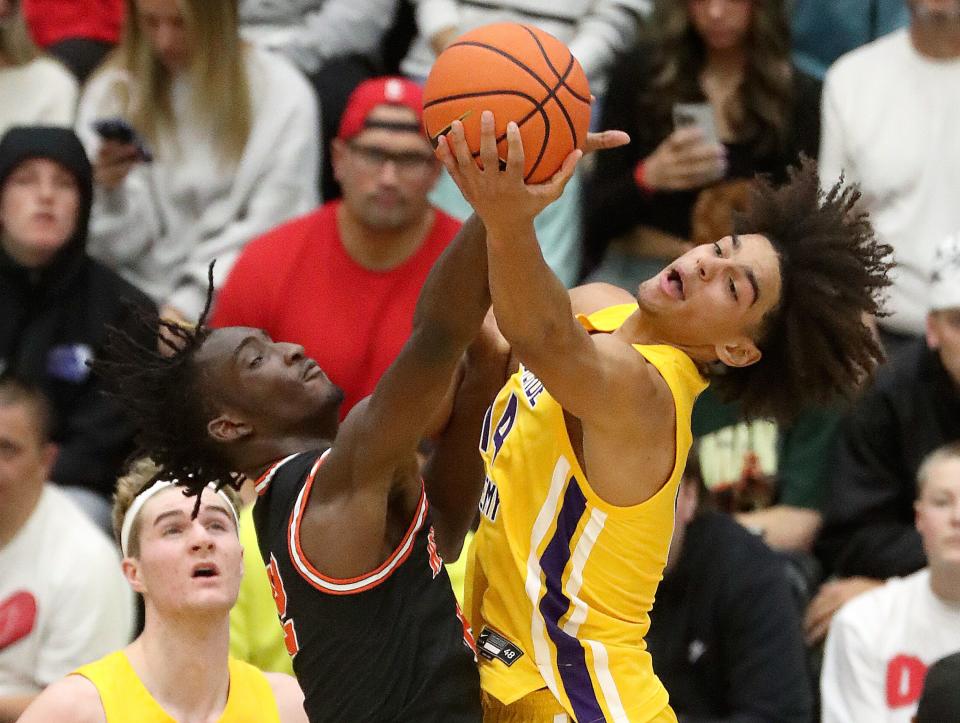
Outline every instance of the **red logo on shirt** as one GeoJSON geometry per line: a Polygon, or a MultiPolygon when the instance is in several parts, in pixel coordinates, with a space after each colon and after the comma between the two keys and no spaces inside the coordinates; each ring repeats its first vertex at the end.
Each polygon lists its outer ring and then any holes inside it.
{"type": "Polygon", "coordinates": [[[17,591],[0,603],[0,651],[23,639],[33,631],[36,620],[37,608],[36,601],[33,595],[26,591],[17,591]]]}
{"type": "Polygon", "coordinates": [[[886,695],[887,703],[890,708],[896,708],[914,703],[919,700],[927,670],[927,666],[917,657],[901,654],[892,658],[888,664],[886,678],[886,695]]]}

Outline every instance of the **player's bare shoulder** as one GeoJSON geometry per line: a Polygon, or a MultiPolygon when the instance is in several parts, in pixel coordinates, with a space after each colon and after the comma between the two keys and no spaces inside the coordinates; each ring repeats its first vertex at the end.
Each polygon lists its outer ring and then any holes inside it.
{"type": "Polygon", "coordinates": [[[20,723],[46,723],[50,721],[56,721],[64,723],[106,723],[106,715],[96,687],[91,681],[81,675],[70,675],[50,685],[36,698],[19,719],[20,723]]]}

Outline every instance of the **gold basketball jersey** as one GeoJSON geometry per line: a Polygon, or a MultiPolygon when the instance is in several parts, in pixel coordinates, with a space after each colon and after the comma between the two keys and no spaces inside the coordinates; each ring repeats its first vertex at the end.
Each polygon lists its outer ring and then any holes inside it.
{"type": "MultiPolygon", "coordinates": [[[[616,507],[597,497],[576,458],[564,422],[563,409],[531,372],[522,367],[504,385],[484,419],[481,449],[487,475],[480,504],[481,523],[469,554],[465,602],[477,638],[482,689],[507,705],[538,689],[548,688],[572,717],[579,721],[645,721],[656,717],[668,704],[668,694],[655,675],[643,640],[650,625],[649,614],[666,561],[673,528],[675,499],[691,442],[690,417],[695,398],[707,385],[690,358],[671,346],[634,345],[635,350],[656,367],[673,394],[676,410],[675,464],[670,478],[651,499],[631,507],[616,507]]],[[[613,332],[637,307],[633,304],[611,307],[579,320],[590,331],[613,332]]]]}
{"type": "MultiPolygon", "coordinates": [[[[96,686],[102,702],[107,723],[175,723],[175,719],[167,713],[152,696],[137,675],[124,651],[119,650],[72,672],[88,679],[96,686]]],[[[279,723],[279,711],[270,683],[263,673],[252,665],[230,658],[228,663],[230,680],[227,702],[224,710],[219,719],[219,723],[279,723]]]]}

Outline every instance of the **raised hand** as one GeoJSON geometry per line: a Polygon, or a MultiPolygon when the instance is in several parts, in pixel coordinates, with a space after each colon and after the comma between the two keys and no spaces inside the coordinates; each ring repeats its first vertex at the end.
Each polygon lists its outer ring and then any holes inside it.
{"type": "MultiPolygon", "coordinates": [[[[489,233],[499,235],[500,231],[526,227],[530,225],[537,214],[561,195],[566,184],[570,179],[583,152],[576,149],[569,154],[556,174],[548,181],[542,184],[530,185],[524,183],[524,151],[518,126],[513,122],[508,123],[506,132],[507,152],[504,171],[500,170],[493,113],[485,110],[481,116],[480,160],[482,167],[478,167],[466,143],[462,124],[455,120],[449,133],[438,139],[438,155],[452,178],[483,221],[489,233]]],[[[616,136],[594,139],[594,147],[613,147],[605,144],[616,143],[616,136]]]]}

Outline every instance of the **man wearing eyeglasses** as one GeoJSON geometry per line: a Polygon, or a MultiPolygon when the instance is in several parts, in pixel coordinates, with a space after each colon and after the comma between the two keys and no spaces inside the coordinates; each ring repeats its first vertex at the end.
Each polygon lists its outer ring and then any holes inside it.
{"type": "Polygon", "coordinates": [[[368,79],[352,92],[331,147],[333,168],[344,195],[307,215],[284,224],[246,246],[217,297],[212,325],[263,328],[274,340],[300,343],[345,393],[341,420],[356,402],[369,395],[410,334],[417,296],[430,268],[459,229],[461,223],[428,204],[427,195],[438,178],[440,166],[421,128],[422,96],[419,86],[400,77],[368,79]]]}

